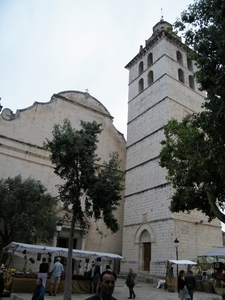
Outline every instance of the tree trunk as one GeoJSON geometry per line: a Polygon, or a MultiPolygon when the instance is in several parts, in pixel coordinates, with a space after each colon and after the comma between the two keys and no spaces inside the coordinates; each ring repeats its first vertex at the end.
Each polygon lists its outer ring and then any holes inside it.
{"type": "Polygon", "coordinates": [[[71,227],[70,231],[69,240],[68,254],[67,258],[66,271],[65,283],[64,294],[63,300],[71,300],[72,298],[72,256],[73,246],[74,230],[75,226],[76,218],[75,212],[73,210],[73,215],[71,223],[71,227]]]}

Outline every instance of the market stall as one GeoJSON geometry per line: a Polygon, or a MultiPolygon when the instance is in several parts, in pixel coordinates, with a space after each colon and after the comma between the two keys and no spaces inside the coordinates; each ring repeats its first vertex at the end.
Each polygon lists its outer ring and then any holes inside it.
{"type": "Polygon", "coordinates": [[[197,265],[197,263],[189,260],[167,260],[166,263],[167,272],[166,277],[166,286],[168,291],[170,292],[174,292],[178,290],[177,284],[178,280],[177,277],[174,277],[173,266],[174,265],[176,265],[177,269],[182,265],[186,267],[187,271],[188,271],[189,268],[194,265],[197,265]]]}
{"type": "MultiPolygon", "coordinates": [[[[42,245],[34,245],[15,242],[12,242],[2,250],[11,254],[11,259],[5,271],[5,275],[7,273],[9,283],[7,286],[8,291],[16,293],[17,292],[32,293],[34,289],[40,263],[42,257],[46,257],[50,267],[50,269],[55,257],[61,257],[61,261],[64,265],[64,269],[66,270],[66,268],[68,249],[65,248],[53,247],[42,245]]],[[[87,276],[92,264],[98,257],[101,257],[103,266],[106,264],[111,264],[115,261],[121,260],[122,256],[116,254],[73,249],[72,257],[73,259],[73,268],[72,289],[73,293],[86,293],[90,291],[91,278],[87,276]]],[[[65,275],[61,280],[58,292],[64,292],[65,275]]],[[[46,286],[46,291],[49,291],[50,281],[50,272],[49,274],[46,286]]]]}
{"type": "Polygon", "coordinates": [[[219,246],[221,247],[216,247],[209,251],[198,256],[198,258],[199,262],[202,258],[206,258],[208,262],[210,261],[212,271],[210,275],[206,270],[200,274],[199,273],[198,280],[199,281],[200,281],[202,286],[202,290],[206,292],[215,292],[225,298],[225,247],[223,246],[219,246]]]}
{"type": "MultiPolygon", "coordinates": [[[[10,244],[3,248],[3,251],[14,253],[14,255],[21,256],[19,257],[24,257],[24,251],[26,255],[30,255],[31,257],[35,255],[42,254],[48,254],[50,253],[55,256],[66,257],[67,257],[68,249],[66,248],[54,247],[42,245],[36,245],[21,243],[15,242],[11,242],[10,244]]],[[[113,259],[122,259],[122,256],[116,254],[108,253],[93,251],[88,251],[76,249],[73,249],[72,256],[75,259],[79,259],[84,258],[93,259],[99,257],[101,257],[113,259]]]]}
{"type": "MultiPolygon", "coordinates": [[[[11,293],[33,293],[35,287],[36,279],[37,278],[13,278],[13,282],[11,290],[11,293]]],[[[89,279],[85,279],[81,278],[79,279],[73,279],[72,282],[72,293],[89,293],[90,291],[91,280],[89,279]]],[[[64,289],[65,281],[64,279],[59,282],[58,292],[63,294],[64,289]]],[[[46,284],[45,292],[49,292],[50,290],[50,279],[47,279],[46,284]]]]}

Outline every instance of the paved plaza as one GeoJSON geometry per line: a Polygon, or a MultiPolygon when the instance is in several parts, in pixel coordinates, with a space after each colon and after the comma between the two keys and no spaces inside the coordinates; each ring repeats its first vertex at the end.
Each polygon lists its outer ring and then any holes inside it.
{"type": "MultiPolygon", "coordinates": [[[[136,294],[136,300],[171,300],[178,299],[178,295],[177,292],[169,292],[163,289],[164,288],[158,289],[152,286],[152,284],[140,282],[135,286],[134,290],[136,294]]],[[[116,285],[113,296],[119,300],[125,300],[129,297],[129,293],[128,289],[124,290],[124,279],[117,278],[116,285]]],[[[214,294],[197,291],[194,294],[194,300],[221,300],[222,298],[221,296],[214,294]]],[[[11,294],[11,300],[31,300],[32,294],[23,294],[21,293],[17,294],[13,293],[15,294],[11,294]]],[[[72,294],[72,300],[84,300],[93,295],[91,294],[72,294]]],[[[57,294],[57,296],[49,296],[46,292],[45,300],[63,300],[63,294],[57,294]]],[[[8,298],[4,298],[4,300],[10,299],[8,298]]]]}

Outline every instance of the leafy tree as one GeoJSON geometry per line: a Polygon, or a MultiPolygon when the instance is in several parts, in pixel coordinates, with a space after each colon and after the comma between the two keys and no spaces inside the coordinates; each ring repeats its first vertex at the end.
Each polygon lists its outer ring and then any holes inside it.
{"type": "Polygon", "coordinates": [[[57,203],[55,199],[50,196],[50,194],[46,193],[46,188],[42,185],[40,181],[37,181],[31,178],[26,179],[22,179],[21,174],[13,178],[1,179],[0,182],[0,234],[1,248],[13,241],[17,241],[25,243],[36,243],[41,242],[48,243],[52,240],[55,233],[55,226],[56,220],[54,211],[57,203]]]}
{"type": "Polygon", "coordinates": [[[101,124],[97,124],[95,121],[91,123],[81,121],[81,130],[74,130],[71,125],[70,121],[66,118],[63,125],[55,125],[53,131],[53,137],[52,141],[47,140],[43,143],[45,148],[51,151],[50,157],[54,166],[54,172],[63,179],[63,183],[59,185],[59,191],[60,199],[63,203],[64,207],[67,211],[71,210],[73,214],[71,222],[71,228],[70,232],[67,262],[67,268],[64,295],[64,300],[71,300],[72,286],[72,253],[75,222],[79,222],[82,229],[85,230],[85,216],[92,217],[96,220],[103,219],[106,227],[110,229],[112,233],[118,231],[119,227],[116,219],[113,213],[119,204],[121,197],[123,173],[119,169],[120,162],[117,153],[112,153],[108,163],[104,162],[102,166],[98,164],[100,159],[95,153],[97,146],[98,139],[97,135],[101,133],[101,124]]]}
{"type": "Polygon", "coordinates": [[[225,183],[224,178],[225,171],[224,164],[221,165],[219,160],[215,156],[214,149],[211,141],[202,129],[197,127],[195,115],[189,115],[180,122],[176,120],[172,119],[164,128],[165,139],[162,143],[163,147],[160,153],[160,165],[167,168],[168,172],[167,178],[172,184],[175,190],[172,199],[170,209],[173,212],[187,211],[189,212],[194,209],[200,210],[209,217],[209,221],[216,217],[225,223],[225,215],[220,211],[224,206],[225,183]]]}
{"type": "Polygon", "coordinates": [[[196,81],[200,84],[201,90],[206,91],[207,97],[203,105],[205,111],[198,115],[198,124],[210,137],[217,144],[219,153],[224,147],[225,133],[224,129],[225,121],[224,115],[225,111],[225,55],[225,0],[200,0],[189,6],[188,9],[181,13],[181,20],[177,20],[175,24],[175,28],[180,31],[185,39],[185,44],[190,48],[187,48],[190,58],[194,60],[199,70],[195,73],[196,81]],[[193,52],[188,49],[191,48],[193,52]]]}
{"type": "Polygon", "coordinates": [[[172,119],[165,127],[165,139],[162,143],[163,147],[160,153],[160,166],[168,168],[168,178],[172,183],[175,189],[170,208],[172,212],[189,211],[196,208],[206,214],[210,220],[216,217],[225,223],[225,216],[220,210],[224,208],[225,185],[224,181],[225,169],[225,98],[225,0],[200,0],[189,6],[187,10],[183,11],[180,19],[176,21],[175,28],[180,31],[185,39],[185,44],[190,47],[186,49],[191,59],[195,60],[198,70],[195,74],[196,80],[200,85],[200,89],[206,91],[207,96],[203,105],[203,111],[199,113],[188,116],[180,122],[172,119]]]}

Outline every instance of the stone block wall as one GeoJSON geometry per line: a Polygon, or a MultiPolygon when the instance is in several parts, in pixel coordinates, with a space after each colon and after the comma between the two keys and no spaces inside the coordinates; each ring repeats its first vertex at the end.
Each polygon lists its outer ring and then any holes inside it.
{"type": "Polygon", "coordinates": [[[136,272],[142,272],[147,274],[165,276],[165,269],[161,263],[168,259],[177,259],[174,244],[175,237],[180,240],[179,259],[192,259],[214,246],[219,246],[222,242],[221,226],[218,219],[209,224],[206,217],[198,211],[193,211],[189,214],[185,213],[172,214],[169,209],[173,192],[171,185],[166,179],[166,170],[161,168],[158,163],[158,155],[162,147],[160,143],[164,138],[163,127],[172,117],[181,120],[186,114],[200,111],[205,94],[199,91],[195,81],[192,87],[189,83],[189,78],[196,69],[194,62],[190,63],[184,46],[179,39],[162,33],[161,35],[153,36],[146,45],[127,66],[129,70],[128,130],[127,137],[126,182],[124,213],[123,246],[123,253],[122,270],[126,271],[129,267],[133,267],[136,272]],[[144,261],[144,257],[146,242],[150,250],[149,271],[144,261]],[[148,74],[153,71],[153,82],[149,85],[148,74]],[[140,92],[139,79],[143,79],[144,87],[140,92]],[[183,83],[178,73],[179,68],[183,75],[183,83]],[[152,64],[148,65],[150,53],[152,58],[152,64]],[[140,69],[143,63],[143,71],[140,69]],[[201,219],[203,223],[198,223],[201,219]]]}
{"type": "MultiPolygon", "coordinates": [[[[56,185],[62,182],[60,178],[54,174],[53,166],[49,158],[50,152],[43,150],[43,143],[46,138],[52,140],[52,132],[54,124],[63,124],[63,120],[67,118],[71,121],[72,127],[79,130],[81,121],[91,122],[95,121],[102,124],[103,130],[99,138],[98,148],[96,152],[101,159],[100,163],[109,160],[109,153],[117,151],[121,160],[121,170],[125,171],[126,143],[124,137],[114,126],[112,122],[113,118],[105,107],[98,100],[86,93],[75,91],[66,91],[53,96],[49,102],[45,103],[36,103],[26,109],[19,110],[14,114],[8,109],[3,110],[0,116],[0,157],[1,163],[0,178],[14,177],[19,174],[24,178],[31,177],[42,182],[52,196],[58,196],[58,191],[56,185]]],[[[119,232],[113,235],[104,225],[101,219],[97,224],[92,220],[90,220],[89,231],[87,235],[83,237],[86,243],[83,250],[89,250],[122,254],[122,230],[123,218],[124,192],[122,192],[122,197],[121,204],[115,214],[120,226],[119,232]],[[106,237],[102,238],[96,231],[97,226],[105,233],[106,237]]],[[[63,230],[60,234],[68,237],[69,229],[63,230]]],[[[79,237],[75,237],[81,242],[81,232],[79,232],[79,237]]],[[[59,204],[59,215],[63,207],[59,204]]]]}

